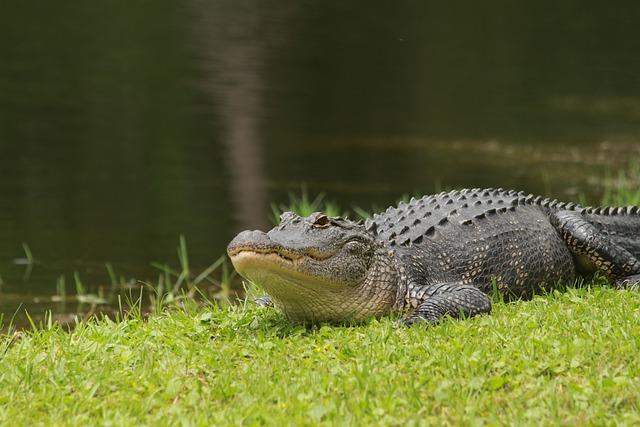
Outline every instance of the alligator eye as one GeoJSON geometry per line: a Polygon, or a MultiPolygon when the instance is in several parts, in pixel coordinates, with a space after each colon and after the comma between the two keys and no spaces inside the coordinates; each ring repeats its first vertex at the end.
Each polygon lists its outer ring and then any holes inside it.
{"type": "Polygon", "coordinates": [[[325,227],[329,226],[331,222],[329,218],[325,215],[319,215],[315,220],[313,224],[313,226],[318,227],[325,227]]]}

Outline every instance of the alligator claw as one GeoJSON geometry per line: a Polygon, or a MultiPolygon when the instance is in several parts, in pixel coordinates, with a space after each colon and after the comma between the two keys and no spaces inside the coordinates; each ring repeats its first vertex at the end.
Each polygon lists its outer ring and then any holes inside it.
{"type": "Polygon", "coordinates": [[[619,289],[627,289],[632,291],[636,291],[640,290],[640,274],[630,276],[614,281],[614,286],[619,289]]]}
{"type": "Polygon", "coordinates": [[[424,325],[429,325],[433,323],[431,322],[430,322],[426,319],[420,316],[408,316],[408,317],[401,319],[400,319],[395,322],[395,326],[398,327],[409,327],[417,324],[424,325]]]}
{"type": "Polygon", "coordinates": [[[259,307],[261,308],[272,307],[274,306],[273,302],[270,296],[266,295],[265,295],[254,300],[255,304],[259,307]]]}
{"type": "Polygon", "coordinates": [[[408,318],[404,318],[406,319],[401,319],[395,324],[399,327],[409,327],[417,323],[416,319],[408,318]]]}

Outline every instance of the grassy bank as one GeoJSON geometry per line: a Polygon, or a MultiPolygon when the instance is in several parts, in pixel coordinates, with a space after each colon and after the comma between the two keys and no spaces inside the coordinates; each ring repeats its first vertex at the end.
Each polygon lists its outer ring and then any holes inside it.
{"type": "Polygon", "coordinates": [[[528,424],[640,423],[638,403],[640,384],[640,294],[600,288],[574,289],[524,302],[495,304],[494,314],[464,321],[447,321],[435,328],[396,328],[391,318],[351,327],[327,326],[309,329],[290,324],[275,310],[198,308],[169,311],[143,320],[134,314],[120,322],[102,320],[81,323],[71,334],[56,326],[2,338],[0,342],[0,422],[7,425],[47,424],[70,425],[106,424],[217,425],[235,424],[312,425],[318,423],[360,425],[523,423],[528,424]]]}
{"type": "MultiPolygon", "coordinates": [[[[405,425],[436,424],[463,425],[504,424],[529,425],[640,424],[640,293],[613,290],[599,284],[513,303],[495,302],[492,315],[461,321],[448,320],[436,327],[398,328],[391,317],[351,326],[319,326],[307,329],[290,323],[274,309],[257,309],[248,303],[230,307],[191,304],[191,298],[179,299],[179,289],[194,293],[200,278],[211,274],[191,274],[184,244],[179,271],[166,268],[155,287],[154,311],[147,317],[135,309],[115,321],[104,318],[79,321],[72,333],[51,322],[23,332],[12,331],[0,336],[0,425],[177,425],[318,425],[405,425]]],[[[607,204],[640,204],[640,193],[627,175],[614,179],[617,190],[605,194],[607,204]]],[[[322,209],[321,200],[299,199],[296,206],[302,211],[322,209]]],[[[280,208],[274,205],[274,222],[280,208]]]]}

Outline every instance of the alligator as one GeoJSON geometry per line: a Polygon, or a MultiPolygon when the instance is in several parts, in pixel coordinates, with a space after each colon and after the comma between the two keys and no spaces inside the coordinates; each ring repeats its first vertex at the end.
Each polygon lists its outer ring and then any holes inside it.
{"type": "Polygon", "coordinates": [[[229,244],[227,250],[233,265],[240,275],[263,288],[269,296],[259,301],[277,307],[292,321],[307,323],[356,321],[398,313],[405,315],[400,321],[408,325],[416,323],[435,324],[445,317],[469,317],[491,312],[491,296],[495,291],[509,298],[529,298],[535,293],[555,289],[561,284],[603,273],[616,288],[635,288],[640,281],[640,207],[586,207],[505,189],[464,189],[411,199],[363,221],[354,221],[317,212],[305,217],[289,212],[281,214],[281,222],[267,233],[257,230],[240,232],[229,244]]]}

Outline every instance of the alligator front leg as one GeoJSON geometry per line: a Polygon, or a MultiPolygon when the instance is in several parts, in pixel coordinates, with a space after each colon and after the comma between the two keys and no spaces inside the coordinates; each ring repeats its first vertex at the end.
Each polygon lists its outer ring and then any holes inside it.
{"type": "Polygon", "coordinates": [[[551,221],[561,235],[574,257],[594,271],[600,271],[612,279],[617,287],[630,287],[640,282],[640,262],[635,256],[598,230],[578,213],[573,211],[560,211],[551,215],[551,221]]]}
{"type": "Polygon", "coordinates": [[[401,321],[406,325],[411,325],[415,323],[422,322],[433,324],[438,323],[443,317],[448,316],[455,318],[464,317],[469,317],[484,313],[489,313],[491,310],[491,303],[489,297],[474,286],[454,282],[434,285],[429,285],[415,293],[423,296],[423,300],[411,314],[401,321]]]}

